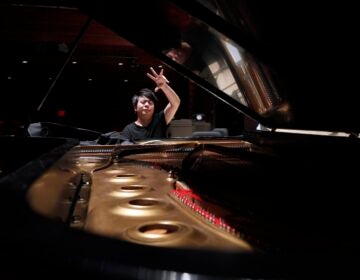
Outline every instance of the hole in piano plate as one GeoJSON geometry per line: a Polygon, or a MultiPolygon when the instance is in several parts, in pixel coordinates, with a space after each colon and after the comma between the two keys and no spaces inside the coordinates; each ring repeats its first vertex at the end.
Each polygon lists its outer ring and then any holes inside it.
{"type": "Polygon", "coordinates": [[[153,220],[130,228],[126,231],[126,235],[130,241],[138,242],[143,244],[159,246],[176,247],[192,247],[196,244],[197,245],[202,245],[207,239],[206,235],[199,231],[185,224],[181,223],[177,221],[165,220],[153,220]]]}
{"type": "Polygon", "coordinates": [[[141,206],[151,206],[158,205],[159,203],[159,201],[151,199],[133,199],[135,200],[130,200],[128,203],[132,205],[141,206]]]}
{"type": "Polygon", "coordinates": [[[116,177],[121,178],[134,177],[138,175],[134,174],[119,174],[117,175],[116,176],[116,177]]]}
{"type": "Polygon", "coordinates": [[[139,228],[139,231],[144,234],[149,235],[160,236],[170,234],[175,232],[179,230],[179,227],[175,225],[169,224],[148,224],[150,225],[146,225],[139,228]]]}
{"type": "Polygon", "coordinates": [[[146,186],[140,185],[128,185],[126,186],[122,186],[120,189],[124,191],[138,191],[143,190],[147,187],[146,186]]]}

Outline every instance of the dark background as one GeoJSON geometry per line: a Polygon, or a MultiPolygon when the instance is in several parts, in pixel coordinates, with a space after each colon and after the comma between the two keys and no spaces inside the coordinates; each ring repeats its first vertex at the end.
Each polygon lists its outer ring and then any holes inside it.
{"type": "MultiPolygon", "coordinates": [[[[1,48],[0,79],[1,91],[0,114],[0,134],[16,134],[17,130],[33,122],[46,121],[105,132],[121,129],[135,118],[131,103],[131,97],[138,90],[144,87],[154,88],[154,83],[146,75],[150,66],[158,70],[164,68],[165,74],[182,100],[182,104],[175,118],[190,118],[196,113],[204,113],[207,121],[218,127],[230,127],[230,134],[238,134],[242,126],[242,115],[224,105],[165,65],[160,61],[108,29],[93,19],[87,27],[88,16],[69,6],[64,7],[39,5],[10,5],[2,4],[0,11],[0,40],[1,48]]],[[[159,92],[161,106],[166,106],[164,96],[159,92]]]]}

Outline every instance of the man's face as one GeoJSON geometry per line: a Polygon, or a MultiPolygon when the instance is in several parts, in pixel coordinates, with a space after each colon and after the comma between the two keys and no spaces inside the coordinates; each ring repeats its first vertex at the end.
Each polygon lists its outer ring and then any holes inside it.
{"type": "Polygon", "coordinates": [[[138,99],[137,105],[135,109],[136,112],[139,116],[144,117],[152,117],[152,116],[154,112],[154,104],[152,100],[146,97],[142,96],[141,95],[138,99]]]}
{"type": "Polygon", "coordinates": [[[174,48],[165,53],[167,54],[166,55],[178,63],[181,64],[185,63],[189,57],[192,51],[192,47],[187,43],[186,42],[182,42],[180,47],[178,48],[174,48]]]}

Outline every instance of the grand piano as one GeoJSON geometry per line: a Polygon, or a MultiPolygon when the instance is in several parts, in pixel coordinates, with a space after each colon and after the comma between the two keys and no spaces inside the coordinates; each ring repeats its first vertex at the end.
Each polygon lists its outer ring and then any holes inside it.
{"type": "Polygon", "coordinates": [[[2,226],[0,237],[2,263],[0,275],[14,279],[26,275],[40,279],[74,277],[105,279],[296,279],[335,277],[343,279],[357,274],[359,245],[357,185],[360,153],[358,105],[355,101],[357,81],[352,68],[358,56],[356,35],[357,19],[354,7],[337,2],[320,5],[299,1],[284,3],[265,1],[201,1],[171,0],[133,1],[6,1],[2,3],[1,42],[9,54],[1,63],[1,101],[0,174],[2,226]],[[182,99],[182,107],[170,127],[168,138],[143,140],[129,143],[107,131],[118,130],[131,120],[130,91],[146,85],[138,76],[153,64],[167,70],[182,99]],[[108,44],[100,51],[117,52],[116,56],[106,54],[107,67],[94,74],[89,58],[104,56],[93,43],[97,40],[108,44]],[[20,67],[30,67],[32,61],[25,58],[33,50],[38,66],[28,73],[20,67]],[[123,66],[129,62],[129,67],[120,70],[109,65],[123,66]],[[82,61],[87,56],[86,65],[74,70],[82,61]],[[113,80],[110,71],[119,77],[113,80]]]}

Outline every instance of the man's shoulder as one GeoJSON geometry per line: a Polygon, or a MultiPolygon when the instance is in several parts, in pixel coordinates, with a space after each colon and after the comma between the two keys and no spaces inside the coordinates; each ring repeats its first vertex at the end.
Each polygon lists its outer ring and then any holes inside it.
{"type": "Polygon", "coordinates": [[[126,130],[133,129],[135,126],[135,122],[132,122],[128,124],[124,127],[123,131],[126,130]]]}

